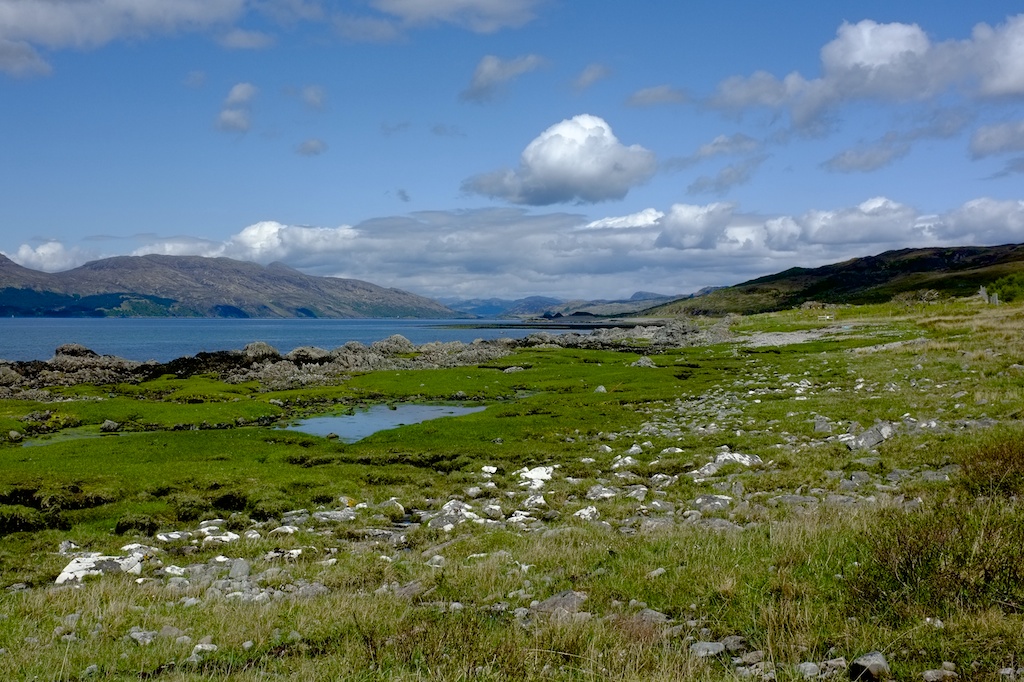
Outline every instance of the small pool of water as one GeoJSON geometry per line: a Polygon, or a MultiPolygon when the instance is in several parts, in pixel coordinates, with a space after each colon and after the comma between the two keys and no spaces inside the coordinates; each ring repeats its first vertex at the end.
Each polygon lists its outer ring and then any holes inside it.
{"type": "Polygon", "coordinates": [[[377,432],[444,417],[457,416],[478,412],[486,409],[481,406],[468,407],[453,405],[434,405],[400,404],[392,408],[386,405],[376,405],[366,408],[358,409],[352,414],[332,415],[309,418],[297,421],[283,428],[323,437],[334,434],[343,442],[353,443],[377,432]]]}

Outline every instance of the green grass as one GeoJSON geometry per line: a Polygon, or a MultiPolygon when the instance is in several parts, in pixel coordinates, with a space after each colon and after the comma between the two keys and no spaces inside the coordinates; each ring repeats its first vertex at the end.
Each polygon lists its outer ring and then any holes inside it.
{"type": "Polygon", "coordinates": [[[789,311],[734,320],[737,336],[837,328],[839,333],[798,343],[753,348],[734,342],[652,353],[654,368],[632,367],[636,352],[536,349],[520,351],[485,366],[350,374],[333,385],[280,391],[206,376],[55,390],[60,402],[0,400],[0,429],[23,431],[42,445],[0,445],[0,587],[27,582],[34,590],[0,593],[0,678],[76,679],[93,663],[100,679],[650,679],[732,679],[729,660],[698,661],[689,655],[687,637],[713,640],[738,633],[779,667],[778,679],[796,679],[788,665],[883,650],[900,680],[953,660],[964,679],[994,679],[997,668],[1019,664],[1024,644],[1024,575],[1021,571],[1022,416],[1022,309],[946,302],[917,308],[891,304],[830,309],[836,320],[818,321],[816,311],[789,311]],[[206,598],[206,584],[170,593],[161,578],[108,575],[73,589],[45,589],[68,561],[55,550],[66,539],[89,551],[118,553],[122,544],[217,517],[237,532],[258,527],[263,538],[227,546],[179,543],[158,558],[165,565],[207,562],[219,554],[247,557],[256,571],[282,569],[273,585],[316,580],[329,588],[325,596],[255,605],[221,600],[184,608],[181,597],[206,598]],[[351,445],[270,427],[274,422],[376,402],[456,400],[487,406],[482,412],[386,430],[351,445]],[[557,466],[544,490],[546,520],[494,529],[468,522],[451,531],[413,526],[396,545],[369,539],[359,531],[417,519],[415,510],[437,510],[449,499],[494,500],[506,516],[523,506],[520,467],[557,466]],[[287,510],[343,507],[342,497],[361,503],[355,521],[268,535],[287,510]],[[165,638],[143,648],[124,637],[133,625],[156,631],[168,624],[219,646],[194,668],[181,664],[192,648],[165,638]],[[568,589],[586,592],[588,617],[560,621],[514,611],[568,589]],[[680,520],[701,495],[730,494],[730,508],[703,514],[747,527],[741,532],[714,532],[680,520]],[[870,451],[851,450],[837,439],[856,422],[867,428],[879,420],[901,424],[901,433],[870,451]],[[725,448],[762,457],[762,467],[727,466],[706,481],[695,482],[685,473],[707,463],[725,448]],[[791,494],[872,496],[874,503],[793,509],[772,500],[791,494]],[[628,481],[611,464],[632,445],[646,443],[628,481]],[[655,500],[674,508],[675,527],[648,530],[655,500]],[[423,592],[411,600],[376,593],[382,586],[420,581],[423,592]],[[623,495],[603,502],[585,498],[594,485],[618,487],[623,495]],[[80,613],[77,644],[60,639],[68,613],[80,613]],[[671,617],[674,630],[638,618],[645,606],[671,617]],[[573,513],[593,504],[606,524],[580,521],[573,513]],[[124,425],[122,434],[99,436],[98,426],[109,418],[124,425]],[[304,551],[290,563],[265,557],[274,549],[304,551]],[[636,482],[649,487],[644,504],[623,494],[636,482]],[[954,464],[949,482],[919,478],[954,464]],[[651,481],[655,473],[681,476],[658,490],[651,481]],[[850,491],[849,478],[867,473],[872,482],[850,491]],[[378,506],[395,496],[409,514],[378,506]],[[940,425],[912,431],[907,417],[940,425]],[[447,559],[443,569],[425,564],[436,553],[447,559]],[[814,430],[822,416],[833,426],[830,434],[814,430]],[[491,478],[481,476],[484,464],[498,468],[491,478]]]}

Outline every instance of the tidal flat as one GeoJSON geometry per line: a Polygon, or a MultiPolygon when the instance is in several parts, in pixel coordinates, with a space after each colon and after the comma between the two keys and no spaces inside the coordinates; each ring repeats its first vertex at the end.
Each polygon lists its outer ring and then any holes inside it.
{"type": "Polygon", "coordinates": [[[1024,677],[1024,307],[952,299],[925,304],[886,304],[677,322],[669,333],[643,328],[558,338],[542,334],[492,345],[384,343],[338,350],[300,349],[284,357],[268,348],[165,365],[102,363],[76,348],[48,364],[0,363],[0,679],[187,679],[774,680],[872,678],[1009,680],[1024,677]],[[483,410],[384,430],[352,443],[277,428],[295,420],[371,405],[418,405],[453,401],[483,410]],[[117,437],[60,437],[80,433],[117,437]]]}

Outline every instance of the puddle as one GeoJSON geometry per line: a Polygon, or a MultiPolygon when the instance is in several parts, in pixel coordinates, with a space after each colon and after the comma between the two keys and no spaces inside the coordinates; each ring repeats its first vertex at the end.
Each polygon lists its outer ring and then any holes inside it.
{"type": "Polygon", "coordinates": [[[96,426],[84,426],[64,429],[54,433],[40,435],[25,439],[22,443],[22,447],[29,447],[50,445],[56,443],[84,439],[118,437],[119,433],[106,433],[100,432],[96,426]]]}
{"type": "Polygon", "coordinates": [[[285,429],[325,437],[330,434],[336,434],[339,440],[348,443],[353,443],[377,432],[444,417],[457,416],[474,413],[484,410],[482,406],[468,407],[449,405],[431,405],[401,404],[392,409],[386,405],[375,405],[368,408],[357,409],[353,414],[332,415],[316,417],[300,420],[289,425],[285,429]]]}

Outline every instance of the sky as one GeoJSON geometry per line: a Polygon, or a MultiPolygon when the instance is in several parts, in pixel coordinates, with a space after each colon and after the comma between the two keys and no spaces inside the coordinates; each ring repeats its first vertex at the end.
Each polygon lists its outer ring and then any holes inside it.
{"type": "Polygon", "coordinates": [[[0,252],[27,268],[58,272],[106,256],[157,254],[214,256],[288,265],[309,274],[355,278],[432,297],[615,299],[640,291],[675,294],[736,283],[796,266],[811,267],[900,248],[1024,243],[1024,13],[1019,2],[849,1],[758,2],[571,0],[0,0],[0,252]]]}

